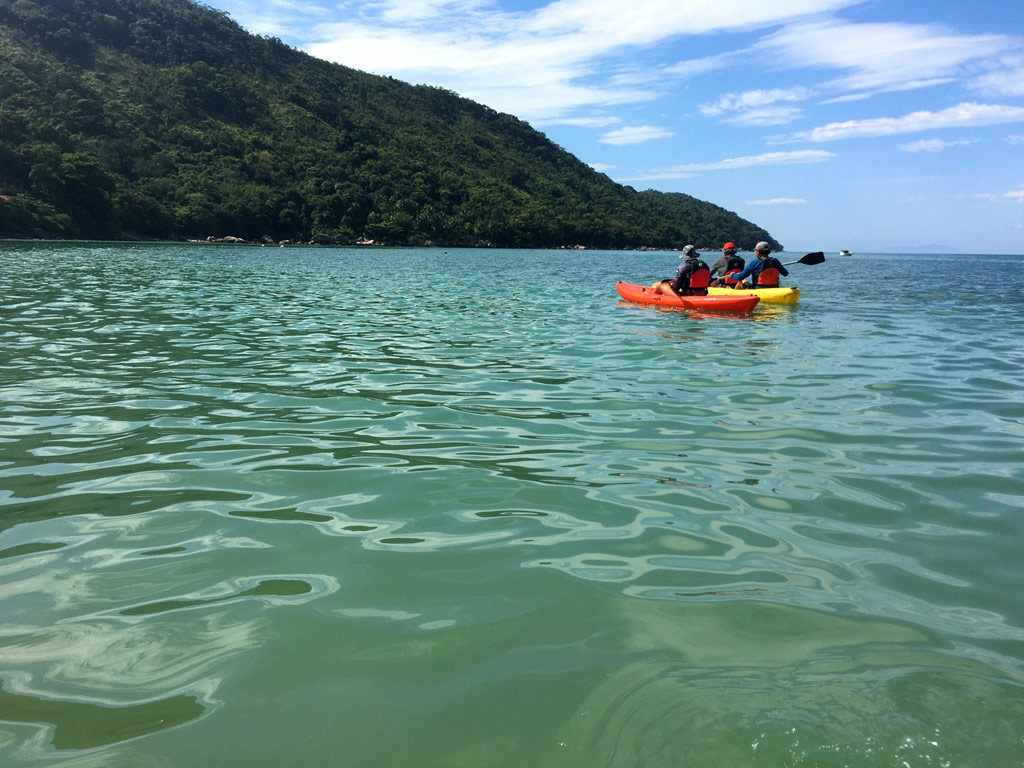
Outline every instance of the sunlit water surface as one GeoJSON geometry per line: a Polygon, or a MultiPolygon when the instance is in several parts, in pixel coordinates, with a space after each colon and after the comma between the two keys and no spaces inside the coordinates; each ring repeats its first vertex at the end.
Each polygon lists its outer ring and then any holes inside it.
{"type": "Polygon", "coordinates": [[[711,316],[623,304],[613,290],[617,279],[645,282],[674,273],[673,253],[345,249],[6,243],[0,249],[0,759],[3,766],[477,766],[491,768],[634,766],[1020,766],[1024,760],[1024,470],[1024,288],[1021,257],[968,257],[972,273],[1004,275],[984,286],[956,285],[963,257],[858,255],[790,267],[801,303],[737,316],[711,316]]]}

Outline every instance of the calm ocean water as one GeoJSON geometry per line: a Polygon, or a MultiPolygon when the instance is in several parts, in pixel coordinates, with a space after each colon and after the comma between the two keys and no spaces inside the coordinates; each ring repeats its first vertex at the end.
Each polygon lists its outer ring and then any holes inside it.
{"type": "Polygon", "coordinates": [[[1024,389],[1024,257],[829,254],[825,265],[790,267],[801,304],[718,317],[621,304],[613,283],[671,276],[678,261],[674,253],[345,249],[5,243],[0,248],[0,760],[3,766],[321,766],[533,768],[779,766],[1024,766],[1024,389]],[[957,284],[966,273],[990,276],[985,286],[957,284]]]}

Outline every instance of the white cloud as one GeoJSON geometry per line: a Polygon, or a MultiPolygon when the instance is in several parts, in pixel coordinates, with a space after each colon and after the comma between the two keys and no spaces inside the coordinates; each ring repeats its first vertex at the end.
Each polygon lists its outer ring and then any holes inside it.
{"type": "Polygon", "coordinates": [[[832,123],[796,134],[794,138],[815,142],[821,142],[841,139],[875,137],[959,127],[975,127],[1018,122],[1024,122],[1024,107],[970,103],[964,103],[938,112],[919,111],[895,118],[883,117],[832,123]]]}
{"type": "Polygon", "coordinates": [[[1024,143],[1024,134],[1010,134],[1003,139],[1008,143],[1013,144],[1024,143]]]}
{"type": "Polygon", "coordinates": [[[965,146],[974,143],[972,140],[956,140],[948,141],[937,139],[923,139],[899,145],[899,149],[903,151],[912,153],[931,152],[938,152],[950,147],[965,146]]]}
{"type": "Polygon", "coordinates": [[[668,79],[723,66],[728,57],[713,57],[668,67],[647,67],[641,78],[628,66],[608,67],[608,58],[638,47],[662,43],[678,36],[757,29],[856,4],[863,0],[793,0],[751,3],[747,0],[651,0],[629,5],[617,0],[555,0],[530,11],[504,11],[485,0],[386,0],[381,4],[366,4],[344,22],[315,24],[298,32],[310,54],[362,70],[399,77],[405,81],[443,86],[475,100],[530,120],[559,118],[585,106],[605,106],[651,100],[663,92],[668,79]]]}
{"type": "Polygon", "coordinates": [[[753,126],[770,126],[787,124],[803,116],[803,110],[793,107],[772,106],[756,109],[752,109],[725,119],[725,122],[736,125],[753,126]]]}
{"type": "Polygon", "coordinates": [[[836,156],[834,153],[817,150],[798,150],[800,151],[766,153],[758,155],[727,159],[709,163],[696,163],[681,167],[696,170],[722,170],[763,166],[816,163],[828,160],[836,156]]]}
{"type": "Polygon", "coordinates": [[[976,197],[992,201],[1002,201],[1007,200],[1017,202],[1024,204],[1024,184],[1020,188],[1002,193],[979,193],[976,197]]]}
{"type": "Polygon", "coordinates": [[[702,105],[700,109],[701,113],[711,116],[715,116],[731,112],[748,110],[774,104],[781,102],[805,101],[812,93],[806,88],[799,87],[788,89],[751,90],[737,94],[735,93],[726,94],[713,103],[702,105]]]}
{"type": "Polygon", "coordinates": [[[773,198],[769,199],[747,201],[747,205],[761,206],[766,205],[802,205],[807,203],[806,199],[796,198],[773,198]]]}
{"type": "Polygon", "coordinates": [[[620,181],[659,180],[690,177],[702,171],[732,170],[756,167],[798,164],[819,163],[837,157],[834,153],[817,150],[801,150],[788,152],[774,152],[757,155],[726,159],[719,161],[671,166],[651,171],[643,175],[639,175],[620,181]]]}
{"type": "Polygon", "coordinates": [[[330,40],[306,47],[313,55],[370,72],[393,75],[410,82],[441,85],[474,100],[530,120],[558,118],[586,106],[605,106],[646,101],[658,96],[656,92],[638,87],[582,83],[589,73],[589,53],[579,50],[577,46],[539,38],[526,40],[495,38],[481,29],[462,30],[458,27],[436,30],[426,29],[382,28],[345,23],[320,26],[321,34],[330,40]]]}
{"type": "Polygon", "coordinates": [[[670,137],[674,135],[670,130],[660,127],[659,126],[628,126],[608,132],[601,137],[600,141],[607,144],[618,145],[624,145],[639,144],[652,140],[670,137]]]}
{"type": "Polygon", "coordinates": [[[271,0],[267,3],[253,2],[246,0],[215,0],[211,5],[224,10],[238,23],[255,34],[304,39],[303,32],[319,22],[330,17],[331,10],[323,5],[292,0],[271,0]]]}
{"type": "Polygon", "coordinates": [[[606,173],[611,170],[614,169],[615,165],[604,163],[589,163],[590,167],[596,171],[602,173],[606,173]]]}
{"type": "Polygon", "coordinates": [[[620,118],[613,116],[592,116],[590,117],[556,118],[545,120],[538,120],[533,123],[534,126],[554,125],[563,125],[587,128],[604,128],[623,122],[620,118]]]}
{"type": "Polygon", "coordinates": [[[948,82],[964,73],[965,65],[989,59],[999,52],[1017,47],[1019,43],[1006,35],[958,35],[940,26],[899,23],[843,23],[836,20],[788,26],[770,36],[765,43],[788,68],[820,68],[842,70],[848,73],[832,80],[825,85],[846,95],[866,94],[914,89],[948,82]]]}
{"type": "Polygon", "coordinates": [[[681,61],[673,65],[663,68],[662,73],[686,78],[737,65],[735,53],[730,52],[708,57],[681,61]]]}
{"type": "Polygon", "coordinates": [[[1017,97],[1024,96],[1024,55],[1013,55],[1003,58],[998,58],[990,63],[988,72],[979,76],[972,82],[972,86],[983,93],[1003,97],[1017,97]]]}
{"type": "Polygon", "coordinates": [[[732,93],[724,95],[714,102],[699,106],[700,113],[708,117],[721,117],[727,122],[743,125],[778,125],[791,122],[804,114],[801,108],[789,106],[781,106],[780,103],[803,101],[813,95],[809,89],[802,87],[786,89],[752,90],[740,93],[732,93]]]}
{"type": "Polygon", "coordinates": [[[861,0],[787,0],[783,2],[764,2],[752,3],[747,0],[649,0],[630,4],[615,0],[554,0],[529,16],[523,23],[523,31],[529,34],[579,34],[590,38],[601,45],[648,44],[678,34],[705,34],[711,32],[771,25],[813,14],[858,4],[861,0]]]}
{"type": "Polygon", "coordinates": [[[380,15],[383,20],[390,23],[400,24],[428,20],[449,14],[471,14],[480,4],[474,0],[385,0],[376,4],[380,11],[380,15]]]}
{"type": "Polygon", "coordinates": [[[728,95],[700,109],[707,116],[740,126],[783,125],[804,116],[800,103],[817,94],[829,103],[865,98],[875,93],[918,88],[973,77],[971,85],[980,91],[1010,97],[1024,92],[1024,63],[1019,39],[997,34],[963,35],[937,25],[843,22],[829,15],[865,0],[644,0],[633,5],[616,0],[540,0],[537,6],[515,11],[493,0],[390,0],[322,5],[314,0],[212,0],[253,31],[283,36],[316,56],[361,70],[448,88],[464,96],[531,121],[550,121],[574,117],[578,110],[653,101],[682,80],[725,68],[807,69],[832,79],[811,88],[754,90],[728,95]],[[663,65],[640,50],[669,45],[685,51],[696,36],[720,34],[728,49],[730,36],[756,34],[758,30],[772,31],[751,51],[729,50],[663,65]]]}

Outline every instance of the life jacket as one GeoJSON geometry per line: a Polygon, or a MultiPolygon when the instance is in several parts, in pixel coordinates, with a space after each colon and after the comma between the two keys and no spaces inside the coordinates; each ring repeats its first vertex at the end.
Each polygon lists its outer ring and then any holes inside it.
{"type": "Polygon", "coordinates": [[[733,286],[739,283],[735,278],[735,275],[739,274],[743,270],[739,269],[733,269],[723,276],[723,281],[725,285],[729,286],[733,286]]]}
{"type": "Polygon", "coordinates": [[[779,285],[780,273],[778,269],[771,267],[767,268],[763,268],[758,276],[757,285],[764,287],[776,287],[779,285]]]}
{"type": "Polygon", "coordinates": [[[710,283],[710,268],[704,263],[699,261],[699,266],[697,270],[689,276],[689,288],[707,288],[710,283]]]}

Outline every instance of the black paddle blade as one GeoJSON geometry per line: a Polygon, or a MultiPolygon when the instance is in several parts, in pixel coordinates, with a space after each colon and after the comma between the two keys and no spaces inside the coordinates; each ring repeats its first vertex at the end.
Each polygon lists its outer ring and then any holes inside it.
{"type": "Polygon", "coordinates": [[[813,253],[809,253],[802,257],[798,262],[807,265],[813,265],[822,263],[826,260],[823,252],[815,252],[813,253]]]}

